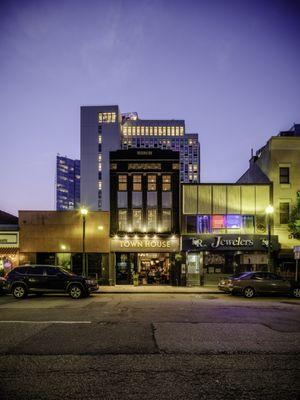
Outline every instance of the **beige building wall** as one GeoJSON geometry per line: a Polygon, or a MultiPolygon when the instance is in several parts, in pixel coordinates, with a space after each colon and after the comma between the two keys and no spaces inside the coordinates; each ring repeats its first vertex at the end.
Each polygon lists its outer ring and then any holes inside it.
{"type": "Polygon", "coordinates": [[[203,184],[199,185],[187,184],[183,186],[183,215],[208,214],[230,214],[253,215],[265,215],[265,208],[270,204],[271,198],[271,186],[268,184],[218,184],[203,184]]]}
{"type": "MultiPolygon", "coordinates": [[[[51,252],[72,252],[70,253],[82,252],[82,244],[83,224],[82,217],[78,211],[19,211],[19,225],[20,229],[19,233],[20,249],[20,253],[51,252]]],[[[109,212],[94,211],[89,213],[86,217],[86,227],[85,250],[88,253],[109,253],[109,212]]]]}
{"type": "Polygon", "coordinates": [[[291,250],[295,246],[300,245],[300,240],[294,239],[290,237],[287,224],[280,224],[280,202],[286,202],[290,203],[290,210],[296,206],[297,191],[300,191],[300,137],[282,136],[277,136],[271,138],[263,149],[256,162],[273,183],[273,195],[274,217],[274,234],[278,236],[283,250],[291,250]],[[290,171],[290,183],[286,184],[280,184],[279,175],[279,167],[289,167],[290,171]]]}

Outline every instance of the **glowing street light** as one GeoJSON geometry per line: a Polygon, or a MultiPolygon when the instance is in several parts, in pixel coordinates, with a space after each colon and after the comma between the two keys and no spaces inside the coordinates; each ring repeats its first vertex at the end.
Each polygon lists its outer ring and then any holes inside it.
{"type": "Polygon", "coordinates": [[[268,205],[265,210],[267,217],[268,235],[268,271],[270,272],[272,267],[271,252],[271,219],[272,215],[274,212],[274,208],[272,205],[268,205]]]}
{"type": "Polygon", "coordinates": [[[83,276],[88,276],[88,266],[87,268],[86,263],[85,244],[85,234],[86,218],[88,211],[85,207],[81,207],[83,208],[80,208],[80,213],[83,219],[83,227],[82,246],[82,272],[83,276]]]}

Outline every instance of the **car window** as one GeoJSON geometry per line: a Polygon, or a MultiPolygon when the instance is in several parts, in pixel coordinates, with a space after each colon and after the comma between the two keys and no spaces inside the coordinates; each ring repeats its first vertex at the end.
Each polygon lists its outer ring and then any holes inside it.
{"type": "Polygon", "coordinates": [[[264,275],[260,273],[256,273],[252,275],[251,279],[257,280],[261,280],[265,277],[262,276],[264,275]]]}
{"type": "Polygon", "coordinates": [[[60,271],[56,268],[51,267],[47,267],[46,270],[46,274],[49,276],[53,276],[58,275],[56,274],[60,271]]]}
{"type": "Polygon", "coordinates": [[[13,273],[22,274],[22,275],[27,273],[28,269],[28,267],[18,267],[14,269],[11,272],[13,273]]]}
{"type": "Polygon", "coordinates": [[[37,266],[35,267],[29,267],[29,269],[28,274],[33,275],[43,275],[44,273],[45,267],[41,266],[37,266]]]}

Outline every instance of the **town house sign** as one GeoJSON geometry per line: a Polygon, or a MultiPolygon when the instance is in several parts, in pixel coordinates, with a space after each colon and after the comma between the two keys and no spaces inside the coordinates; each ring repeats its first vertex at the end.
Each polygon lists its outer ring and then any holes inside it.
{"type": "Polygon", "coordinates": [[[111,251],[122,251],[126,250],[135,252],[136,251],[145,251],[166,252],[179,251],[179,240],[177,237],[173,238],[135,238],[132,237],[128,238],[111,238],[111,251]]]}

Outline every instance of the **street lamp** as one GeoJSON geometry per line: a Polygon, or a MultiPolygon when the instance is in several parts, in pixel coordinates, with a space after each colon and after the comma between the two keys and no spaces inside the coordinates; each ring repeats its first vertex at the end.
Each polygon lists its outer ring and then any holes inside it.
{"type": "Polygon", "coordinates": [[[88,215],[88,211],[86,208],[82,207],[80,210],[83,220],[83,227],[82,246],[82,272],[83,276],[88,276],[88,269],[86,265],[86,261],[85,246],[85,233],[86,217],[87,213],[88,215]]]}
{"type": "Polygon", "coordinates": [[[268,270],[270,273],[272,265],[271,258],[271,216],[274,212],[274,208],[272,205],[268,205],[265,210],[267,216],[268,234],[268,270]]]}

